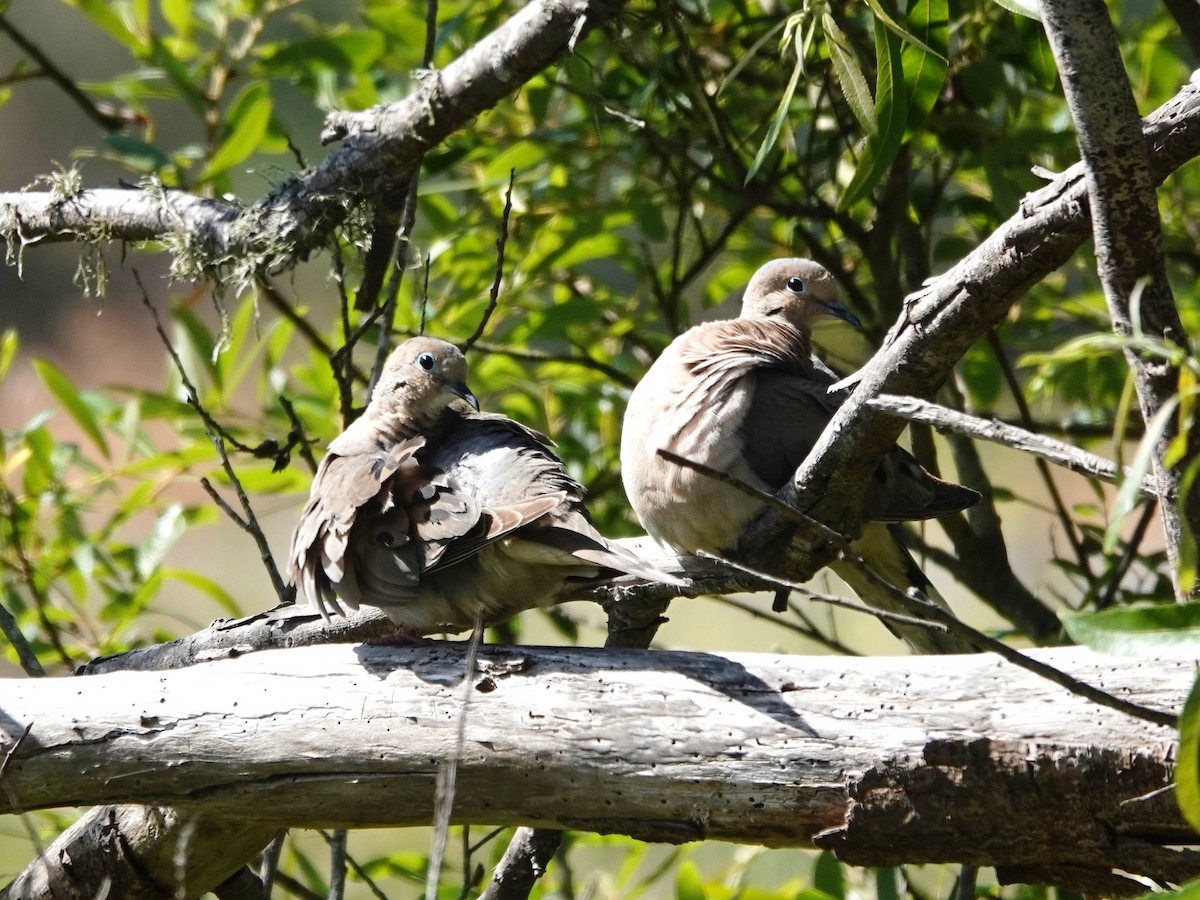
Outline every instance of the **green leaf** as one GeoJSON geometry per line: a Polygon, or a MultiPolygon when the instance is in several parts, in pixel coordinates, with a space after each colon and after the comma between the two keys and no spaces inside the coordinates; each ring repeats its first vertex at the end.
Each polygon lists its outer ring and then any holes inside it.
{"type": "Polygon", "coordinates": [[[838,205],[838,210],[845,210],[864,197],[868,196],[882,177],[900,149],[904,135],[907,104],[904,85],[904,74],[899,39],[877,19],[875,26],[877,61],[877,81],[875,99],[876,134],[869,137],[852,179],[838,205]]]}
{"type": "Polygon", "coordinates": [[[62,371],[46,360],[33,360],[33,365],[44,385],[101,452],[106,459],[111,455],[108,443],[89,405],[62,371]]]}
{"type": "Polygon", "coordinates": [[[705,900],[706,896],[702,878],[694,862],[687,860],[680,865],[677,871],[675,883],[675,894],[676,900],[705,900]]]}
{"type": "Polygon", "coordinates": [[[823,17],[823,25],[831,60],[839,86],[855,117],[866,134],[873,135],[877,133],[877,125],[874,115],[874,105],[868,84],[861,68],[848,47],[844,35],[827,9],[823,17]]]}
{"type": "Polygon", "coordinates": [[[796,40],[796,61],[787,85],[763,141],[758,150],[744,180],[744,184],[748,184],[758,172],[775,144],[786,120],[791,103],[803,72],[803,58],[799,40],[796,40]]]}
{"type": "Polygon", "coordinates": [[[192,15],[192,0],[160,0],[160,7],[163,17],[175,32],[178,37],[186,39],[191,33],[195,21],[192,15]]]}
{"type": "Polygon", "coordinates": [[[912,31],[926,45],[933,48],[935,52],[928,52],[916,43],[908,43],[902,49],[904,80],[908,101],[905,124],[910,131],[920,126],[932,110],[942,91],[948,69],[945,57],[948,53],[948,31],[949,19],[948,0],[917,0],[909,9],[906,20],[912,31]]]}
{"type": "Polygon", "coordinates": [[[15,328],[7,328],[0,339],[0,382],[4,379],[19,347],[19,337],[15,328]]]}
{"type": "Polygon", "coordinates": [[[159,515],[150,534],[138,547],[136,566],[139,575],[144,579],[149,577],[161,564],[166,554],[186,529],[187,524],[181,504],[171,504],[159,515]]]}
{"type": "Polygon", "coordinates": [[[241,608],[236,599],[217,583],[208,577],[192,571],[170,568],[163,568],[162,575],[180,581],[202,592],[218,603],[221,607],[232,615],[237,616],[242,614],[241,608]]]}
{"type": "Polygon", "coordinates": [[[66,0],[69,4],[84,13],[96,26],[137,55],[143,51],[145,45],[143,39],[128,27],[119,12],[109,0],[66,0]]]}
{"type": "Polygon", "coordinates": [[[151,143],[116,132],[106,134],[103,139],[104,143],[115,152],[120,161],[135,171],[150,173],[156,173],[172,164],[171,156],[151,143]]]}
{"type": "Polygon", "coordinates": [[[261,56],[262,63],[274,74],[284,75],[290,73],[307,75],[322,69],[338,72],[358,72],[365,71],[377,62],[387,48],[383,35],[368,30],[357,30],[314,38],[281,43],[264,47],[261,56]]]}
{"type": "Polygon", "coordinates": [[[196,83],[188,68],[159,37],[152,35],[149,44],[148,61],[161,68],[176,91],[198,115],[203,116],[207,113],[207,101],[205,93],[196,83]]]}
{"type": "Polygon", "coordinates": [[[1040,0],[994,0],[998,5],[1009,11],[1029,18],[1039,22],[1042,21],[1040,0]]]}
{"type": "Polygon", "coordinates": [[[1060,612],[1060,618],[1072,639],[1099,652],[1125,656],[1195,659],[1200,655],[1200,603],[1177,604],[1176,603],[1138,605],[1108,609],[1100,612],[1060,612]]]}
{"type": "Polygon", "coordinates": [[[893,19],[879,0],[867,0],[867,4],[871,8],[877,27],[880,23],[899,39],[918,48],[924,52],[932,55],[941,60],[944,64],[948,63],[944,53],[940,53],[916,35],[906,30],[893,19]]]}
{"type": "Polygon", "coordinates": [[[828,851],[823,851],[818,858],[814,868],[813,879],[813,886],[836,900],[843,900],[846,894],[846,886],[843,868],[834,854],[828,851]]]}
{"type": "Polygon", "coordinates": [[[1180,718],[1180,735],[1178,763],[1175,774],[1177,786],[1176,798],[1182,812],[1194,829],[1200,830],[1200,678],[1191,690],[1180,718]]]}
{"type": "Polygon", "coordinates": [[[877,900],[898,900],[897,879],[897,869],[892,867],[874,869],[877,900]]]}
{"type": "Polygon", "coordinates": [[[260,81],[248,85],[235,99],[227,116],[231,130],[206,167],[200,181],[208,181],[247,159],[259,146],[266,134],[273,108],[269,87],[266,82],[260,81]]]}

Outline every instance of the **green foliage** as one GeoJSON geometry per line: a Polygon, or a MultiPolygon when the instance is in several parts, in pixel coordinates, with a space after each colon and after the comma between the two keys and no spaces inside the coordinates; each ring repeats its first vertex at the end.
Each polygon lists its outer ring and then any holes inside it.
{"type": "MultiPolygon", "coordinates": [[[[365,380],[346,373],[341,350],[361,374],[369,371],[377,344],[426,330],[461,341],[475,329],[487,304],[509,171],[516,170],[507,260],[497,309],[472,357],[472,385],[484,405],[550,433],[572,473],[590,488],[589,507],[602,530],[616,535],[637,530],[621,494],[617,450],[625,396],[650,361],[674,335],[726,302],[765,258],[793,254],[814,256],[845,277],[846,303],[868,324],[852,366],[900,314],[903,297],[932,273],[946,270],[1017,210],[1039,182],[1030,165],[1061,172],[1078,157],[1046,40],[1025,0],[808,0],[800,6],[751,0],[632,5],[619,25],[583,41],[577,52],[439,146],[429,149],[422,166],[415,228],[399,266],[384,273],[385,290],[369,297],[363,276],[371,241],[392,241],[391,231],[373,234],[373,209],[359,209],[290,295],[226,297],[217,309],[174,295],[169,334],[206,411],[221,426],[234,470],[257,508],[279,511],[299,504],[311,474],[305,450],[318,454],[362,403],[365,380]],[[401,273],[398,313],[392,333],[375,322],[352,349],[345,344],[401,273]]],[[[31,363],[46,393],[46,410],[0,433],[0,603],[14,615],[36,655],[59,672],[93,655],[159,640],[263,598],[235,595],[178,553],[220,515],[199,486],[200,477],[230,497],[214,444],[171,366],[164,386],[152,390],[84,383],[61,358],[31,363]],[[147,613],[189,609],[188,620],[172,629],[147,613]]],[[[97,136],[73,152],[107,158],[133,179],[210,195],[232,194],[249,204],[296,167],[288,142],[316,163],[320,113],[405,98],[422,80],[423,5],[359,0],[351,5],[296,0],[66,0],[96,39],[120,48],[128,63],[84,88],[86,95],[120,110],[126,129],[97,136]]],[[[1084,252],[1030,292],[958,368],[959,386],[974,412],[1016,417],[1045,431],[1084,430],[1096,448],[1147,472],[1149,453],[1127,437],[1138,432],[1125,352],[1167,355],[1186,370],[1178,399],[1140,445],[1194,417],[1196,363],[1186,351],[1113,336],[1092,261],[1084,252]]],[[[1005,525],[1038,534],[1032,593],[1062,599],[1070,638],[1108,651],[1177,652],[1199,627],[1193,606],[1152,605],[1169,597],[1169,578],[1161,551],[1137,541],[1135,477],[1116,493],[1084,485],[1067,496],[1067,518],[1051,508],[1044,481],[1022,460],[1009,468],[985,462],[1005,525]]],[[[905,870],[848,871],[826,854],[774,881],[758,869],[774,857],[755,850],[723,867],[711,864],[712,848],[667,850],[613,838],[571,837],[565,860],[597,859],[588,876],[599,897],[819,898],[870,895],[889,900],[909,890],[905,870]]],[[[1162,5],[1111,5],[1138,102],[1145,111],[1166,100],[1189,77],[1190,51],[1162,5]]],[[[1200,170],[1181,170],[1162,206],[1171,275],[1183,299],[1200,278],[1194,223],[1200,221],[1200,170]]],[[[522,5],[443,0],[439,5],[433,67],[444,67],[522,5]]],[[[366,877],[389,879],[415,891],[424,885],[425,849],[386,850],[362,856],[366,877]]],[[[325,894],[324,852],[294,846],[284,856],[288,872],[315,893],[325,894]]],[[[1194,699],[1183,717],[1190,762],[1179,779],[1195,810],[1196,712],[1194,699]]],[[[12,331],[0,338],[0,382],[31,356],[12,331]]],[[[571,895],[571,867],[557,863],[534,895],[571,895]]],[[[549,613],[552,633],[567,642],[583,633],[570,607],[549,613]]],[[[497,632],[509,640],[528,633],[536,613],[497,632]]],[[[1186,327],[1200,328],[1200,310],[1182,303],[1186,327]]],[[[0,89],[0,120],[18,79],[0,89]]],[[[446,896],[459,896],[453,871],[441,885],[446,896]]]]}
{"type": "Polygon", "coordinates": [[[1178,763],[1176,771],[1177,786],[1176,795],[1181,811],[1193,828],[1200,829],[1200,680],[1198,680],[1187,701],[1180,719],[1180,742],[1178,763]]]}
{"type": "Polygon", "coordinates": [[[1104,653],[1133,656],[1149,659],[1172,658],[1194,659],[1200,643],[1200,603],[1128,606],[1096,612],[1064,612],[1060,614],[1068,633],[1073,640],[1104,653]]]}

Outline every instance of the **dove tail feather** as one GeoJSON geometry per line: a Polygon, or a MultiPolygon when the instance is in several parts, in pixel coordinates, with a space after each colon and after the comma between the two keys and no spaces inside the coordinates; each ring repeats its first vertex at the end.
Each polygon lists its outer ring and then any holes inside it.
{"type": "MultiPolygon", "coordinates": [[[[921,599],[927,600],[949,611],[949,606],[914,560],[904,544],[903,529],[897,525],[869,523],[858,540],[851,547],[881,579],[904,593],[915,591],[921,599]]],[[[862,571],[859,567],[844,560],[837,560],[830,566],[864,603],[880,610],[910,615],[912,614],[892,592],[862,571]]],[[[962,653],[974,652],[975,648],[964,640],[941,630],[885,621],[886,626],[916,652],[927,654],[962,653]]]]}

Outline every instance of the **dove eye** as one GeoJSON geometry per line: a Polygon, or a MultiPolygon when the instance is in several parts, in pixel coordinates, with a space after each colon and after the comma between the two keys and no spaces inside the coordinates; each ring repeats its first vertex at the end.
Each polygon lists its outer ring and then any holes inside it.
{"type": "Polygon", "coordinates": [[[803,292],[805,289],[805,283],[799,276],[790,276],[785,283],[788,290],[798,294],[803,292]]]}
{"type": "Polygon", "coordinates": [[[419,367],[426,371],[432,371],[435,367],[436,361],[432,353],[426,352],[419,354],[415,361],[419,367]]]}

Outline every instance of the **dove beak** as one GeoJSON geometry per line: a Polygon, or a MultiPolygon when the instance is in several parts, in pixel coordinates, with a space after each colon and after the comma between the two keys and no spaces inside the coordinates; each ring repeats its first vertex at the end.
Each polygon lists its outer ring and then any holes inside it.
{"type": "Polygon", "coordinates": [[[843,320],[857,328],[862,328],[862,322],[856,315],[836,301],[819,301],[826,312],[835,317],[843,320]]]}
{"type": "Polygon", "coordinates": [[[459,382],[453,382],[448,385],[453,392],[468,403],[478,412],[480,409],[479,403],[477,399],[465,383],[459,382]]]}

